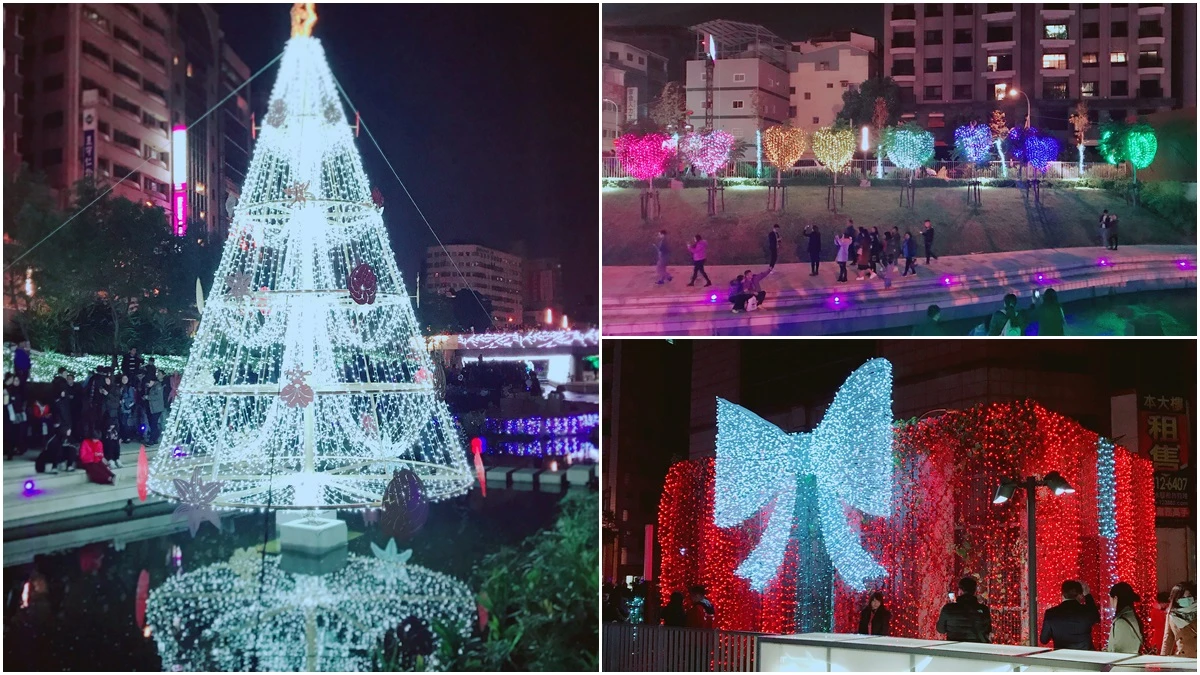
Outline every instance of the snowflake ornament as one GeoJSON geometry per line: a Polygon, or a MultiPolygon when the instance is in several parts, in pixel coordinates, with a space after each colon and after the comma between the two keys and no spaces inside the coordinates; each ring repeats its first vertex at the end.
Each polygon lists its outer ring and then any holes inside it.
{"type": "Polygon", "coordinates": [[[213,507],[213,502],[219,494],[224,481],[205,482],[200,477],[200,468],[196,466],[190,480],[174,479],[175,488],[180,504],[173,513],[173,520],[186,516],[191,534],[194,538],[200,526],[206,521],[211,522],[219,531],[220,527],[220,519],[213,507]]]}
{"type": "Polygon", "coordinates": [[[251,290],[252,276],[250,273],[232,273],[225,276],[225,282],[229,289],[229,296],[236,299],[242,299],[250,295],[251,290]]]}
{"type": "Polygon", "coordinates": [[[324,109],[324,119],[330,124],[336,124],[343,120],[342,112],[334,101],[328,101],[324,109]]]}
{"type": "Polygon", "coordinates": [[[312,403],[314,399],[313,389],[304,380],[312,371],[304,371],[297,367],[292,367],[285,374],[291,382],[281,390],[280,395],[288,407],[299,407],[303,408],[312,403]]]}
{"type": "Polygon", "coordinates": [[[285,196],[291,200],[288,206],[304,206],[309,199],[316,199],[309,190],[310,182],[298,182],[284,189],[285,196]]]}

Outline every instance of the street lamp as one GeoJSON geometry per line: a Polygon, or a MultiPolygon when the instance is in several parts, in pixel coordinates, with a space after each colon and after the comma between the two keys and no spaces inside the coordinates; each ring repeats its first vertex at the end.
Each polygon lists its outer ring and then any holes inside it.
{"type": "Polygon", "coordinates": [[[1056,471],[1052,471],[1040,479],[1036,476],[1030,476],[1018,481],[1006,478],[996,488],[993,499],[993,504],[1001,504],[1010,500],[1018,488],[1024,488],[1027,496],[1027,543],[1028,547],[1027,580],[1029,614],[1028,621],[1030,646],[1037,646],[1038,635],[1036,557],[1036,487],[1045,485],[1057,496],[1074,493],[1075,489],[1056,471]]]}
{"type": "MultiPolygon", "coordinates": [[[[1030,129],[1031,113],[1031,109],[1030,100],[1027,94],[1023,97],[1025,97],[1027,104],[1027,115],[1025,120],[1024,129],[1030,129]]],[[[1015,97],[1022,94],[1022,92],[1012,87],[1007,94],[1011,97],[1015,97]]]]}

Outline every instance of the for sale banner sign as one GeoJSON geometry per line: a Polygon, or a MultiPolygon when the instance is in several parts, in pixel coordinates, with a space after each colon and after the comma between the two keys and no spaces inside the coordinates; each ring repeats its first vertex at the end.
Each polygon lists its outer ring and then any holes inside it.
{"type": "Polygon", "coordinates": [[[1161,525],[1167,525],[1166,521],[1192,520],[1189,506],[1189,481],[1194,480],[1190,457],[1190,440],[1188,436],[1190,426],[1188,401],[1182,397],[1139,393],[1138,429],[1140,453],[1153,462],[1155,475],[1155,493],[1156,515],[1161,525]]]}

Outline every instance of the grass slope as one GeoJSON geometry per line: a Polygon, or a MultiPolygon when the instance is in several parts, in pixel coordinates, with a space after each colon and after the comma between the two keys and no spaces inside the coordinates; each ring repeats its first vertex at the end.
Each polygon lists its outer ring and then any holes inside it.
{"type": "Polygon", "coordinates": [[[1040,207],[1016,188],[983,188],[981,207],[967,205],[965,188],[917,188],[915,208],[900,207],[897,187],[846,187],[844,203],[835,214],[825,209],[826,188],[822,186],[795,186],[787,188],[788,210],[783,213],[765,211],[767,188],[726,188],[725,212],[711,219],[706,216],[706,189],[661,190],[662,217],[648,224],[641,220],[638,189],[604,189],[602,198],[603,265],[653,265],[652,236],[660,229],[668,230],[672,264],[685,264],[691,259],[683,245],[701,233],[708,241],[708,264],[747,264],[765,261],[767,234],[774,222],[780,224],[784,241],[780,262],[807,261],[806,240],[801,232],[806,225],[817,225],[822,232],[823,260],[833,260],[832,233],[843,229],[849,217],[859,226],[899,227],[902,233],[909,229],[917,239],[923,219],[932,219],[936,232],[935,251],[940,255],[951,255],[1099,245],[1098,217],[1104,208],[1120,216],[1120,244],[1187,244],[1196,242],[1195,220],[1185,232],[1145,209],[1135,209],[1106,191],[1085,189],[1043,189],[1040,207]]]}

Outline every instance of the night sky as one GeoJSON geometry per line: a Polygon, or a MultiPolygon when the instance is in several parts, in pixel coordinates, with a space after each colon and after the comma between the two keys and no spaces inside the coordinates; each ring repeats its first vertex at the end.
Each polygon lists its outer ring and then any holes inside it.
{"type": "MultiPolygon", "coordinates": [[[[333,71],[443,242],[478,243],[529,257],[558,257],[563,264],[567,310],[598,296],[597,106],[598,80],[596,42],[600,19],[595,5],[460,5],[318,4],[314,37],[321,39],[333,71]]],[[[357,141],[368,176],[385,198],[384,217],[400,266],[411,288],[426,247],[436,242],[364,132],[357,141]]],[[[254,73],[279,53],[290,34],[290,4],[217,4],[226,40],[254,73]]],[[[261,121],[278,68],[274,66],[252,83],[254,110],[261,121]]]]}
{"type": "Polygon", "coordinates": [[[850,29],[881,39],[883,30],[883,4],[840,4],[834,7],[827,3],[733,4],[605,4],[601,7],[605,25],[674,25],[687,27],[711,20],[724,19],[761,24],[787,41],[799,41],[835,30],[850,29]]]}

